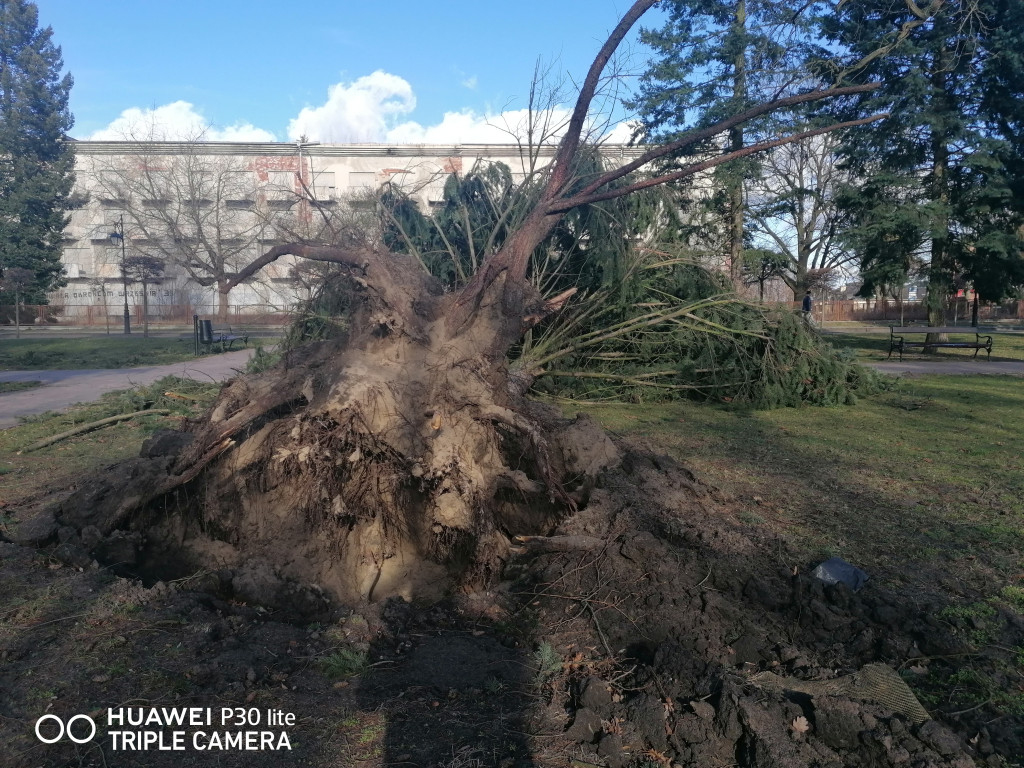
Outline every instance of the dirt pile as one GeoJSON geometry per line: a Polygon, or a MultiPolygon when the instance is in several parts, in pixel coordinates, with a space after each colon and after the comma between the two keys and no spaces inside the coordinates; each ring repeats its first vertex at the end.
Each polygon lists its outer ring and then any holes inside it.
{"type": "Polygon", "coordinates": [[[728,524],[721,510],[727,502],[671,461],[634,454],[593,493],[590,506],[564,523],[553,538],[593,546],[537,555],[529,564],[537,620],[554,646],[570,652],[565,685],[549,686],[545,725],[549,731],[562,730],[586,761],[613,766],[651,764],[773,766],[856,766],[899,765],[940,766],[1003,765],[1001,757],[1022,754],[1020,722],[991,733],[982,726],[962,722],[960,735],[934,720],[919,721],[920,706],[895,671],[916,657],[964,653],[963,642],[943,623],[872,584],[856,595],[842,585],[828,586],[809,576],[805,564],[789,564],[778,541],[758,540],[728,524]],[[882,695],[859,696],[850,680],[883,669],[890,672],[882,695]]]}
{"type": "MultiPolygon", "coordinates": [[[[936,619],[936,606],[889,593],[873,581],[856,594],[841,585],[826,586],[809,575],[814,563],[794,562],[782,542],[755,528],[730,523],[732,501],[669,459],[625,449],[620,465],[577,488],[584,506],[544,537],[524,536],[503,580],[491,589],[429,604],[395,598],[345,606],[319,585],[304,583],[267,563],[242,561],[171,584],[132,577],[157,572],[146,532],[109,526],[111,499],[68,497],[17,528],[11,537],[44,550],[3,545],[5,587],[17,618],[33,589],[42,605],[63,594],[72,623],[53,622],[49,612],[19,621],[25,632],[0,637],[0,682],[11,695],[0,712],[4,731],[22,759],[0,765],[173,765],[179,755],[102,755],[65,746],[41,748],[22,724],[42,713],[41,691],[53,691],[52,712],[90,711],[137,698],[188,705],[274,705],[300,714],[300,748],[288,758],[318,765],[517,766],[580,765],[639,768],[661,765],[809,766],[1007,766],[1023,752],[1021,718],[987,722],[978,711],[944,722],[917,717],[897,672],[970,651],[950,624],[936,619]],[[890,669],[885,696],[866,695],[849,681],[890,669]],[[118,579],[95,561],[130,577],[118,579]]],[[[166,448],[149,445],[149,458],[118,470],[146,480],[166,448]]],[[[604,466],[610,457],[603,442],[576,440],[596,449],[574,460],[604,466]]],[[[223,765],[280,764],[280,756],[228,756],[223,765]]],[[[1008,620],[1001,641],[1010,647],[1024,643],[1024,628],[1008,620]]]]}

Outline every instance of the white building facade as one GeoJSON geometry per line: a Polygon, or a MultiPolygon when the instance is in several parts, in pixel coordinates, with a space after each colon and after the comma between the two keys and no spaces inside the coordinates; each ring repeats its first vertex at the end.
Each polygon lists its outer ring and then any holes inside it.
{"type": "MultiPolygon", "coordinates": [[[[417,145],[191,142],[119,142],[83,141],[76,143],[76,201],[65,236],[63,257],[68,285],[49,294],[49,301],[65,318],[93,323],[120,317],[126,300],[133,317],[141,317],[144,285],[123,269],[125,262],[158,261],[164,272],[148,280],[145,290],[150,319],[190,320],[192,314],[227,319],[286,313],[305,293],[288,258],[266,267],[258,280],[218,292],[217,279],[236,271],[273,245],[314,230],[324,212],[356,207],[388,183],[411,195],[425,212],[441,201],[445,182],[451,174],[466,174],[478,163],[503,163],[519,182],[551,162],[556,147],[527,148],[514,145],[417,145]],[[302,200],[311,197],[318,201],[318,210],[302,200]]],[[[607,144],[601,152],[609,163],[625,163],[641,154],[638,148],[607,144]]]]}

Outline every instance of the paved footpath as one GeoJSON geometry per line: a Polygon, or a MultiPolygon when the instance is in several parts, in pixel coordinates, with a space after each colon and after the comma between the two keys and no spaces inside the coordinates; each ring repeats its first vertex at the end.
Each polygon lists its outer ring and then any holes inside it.
{"type": "MultiPolygon", "coordinates": [[[[93,401],[106,392],[147,384],[169,375],[200,380],[225,381],[242,369],[253,350],[248,349],[203,357],[182,363],[128,369],[94,370],[0,371],[0,381],[43,381],[46,385],[29,390],[0,394],[0,429],[16,425],[19,417],[55,410],[62,410],[76,403],[93,401]]],[[[1024,376],[1024,361],[1001,361],[966,360],[962,361],[891,361],[866,363],[871,367],[891,375],[912,376],[930,374],[965,375],[1003,375],[1024,376]]]]}
{"type": "Polygon", "coordinates": [[[43,381],[44,386],[26,390],[0,394],[0,429],[19,424],[18,417],[65,409],[76,403],[97,400],[103,393],[151,383],[168,375],[206,381],[225,381],[244,368],[254,349],[245,349],[227,353],[202,357],[190,361],[164,365],[112,370],[60,370],[0,371],[0,381],[43,381]]]}
{"type": "Polygon", "coordinates": [[[901,362],[896,360],[880,362],[866,362],[865,365],[890,375],[907,376],[917,376],[931,374],[960,375],[1001,375],[1024,376],[1024,361],[989,361],[982,359],[965,359],[961,361],[946,360],[942,361],[914,360],[901,362]]]}

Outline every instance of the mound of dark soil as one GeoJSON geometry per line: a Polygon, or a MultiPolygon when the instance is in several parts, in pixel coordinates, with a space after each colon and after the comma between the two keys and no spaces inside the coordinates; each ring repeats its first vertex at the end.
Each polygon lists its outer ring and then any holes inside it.
{"type": "MultiPolygon", "coordinates": [[[[269,566],[248,563],[170,583],[135,578],[147,569],[143,533],[99,530],[81,506],[25,522],[11,536],[40,550],[0,543],[3,600],[0,645],[0,766],[318,765],[323,766],[671,766],[1012,766],[1024,752],[1024,719],[994,718],[983,707],[951,718],[923,720],[899,702],[908,689],[881,698],[854,694],[843,682],[881,664],[899,674],[969,652],[961,636],[935,617],[938,603],[889,593],[872,580],[858,593],[811,578],[812,563],[794,562],[782,542],[752,526],[730,524],[731,501],[670,460],[629,451],[618,468],[602,474],[585,507],[544,538],[526,537],[500,586],[426,606],[397,599],[343,607],[319,586],[296,583],[269,566]],[[41,713],[103,712],[130,701],[139,706],[254,706],[296,713],[289,753],[111,753],[97,745],[39,744],[31,730],[41,713]]],[[[1000,643],[1009,649],[1024,643],[1024,627],[1005,616],[1000,643]]]]}
{"type": "MultiPolygon", "coordinates": [[[[729,525],[722,511],[729,503],[668,460],[634,454],[593,493],[589,507],[564,523],[545,549],[564,536],[569,551],[542,553],[530,561],[526,577],[534,580],[532,608],[551,643],[570,657],[566,684],[547,687],[549,705],[539,726],[565,733],[565,757],[582,752],[584,761],[615,766],[644,764],[772,766],[944,766],[999,765],[1024,753],[1024,719],[1003,718],[995,728],[970,715],[944,723],[913,716],[919,705],[894,671],[889,689],[868,697],[851,694],[845,684],[860,671],[903,670],[912,659],[955,656],[968,650],[950,626],[935,619],[935,605],[917,605],[872,583],[856,594],[843,585],[827,586],[809,575],[810,564],[787,562],[782,543],[729,525]]],[[[1020,644],[1022,628],[1006,616],[1007,647],[1020,644]]]]}

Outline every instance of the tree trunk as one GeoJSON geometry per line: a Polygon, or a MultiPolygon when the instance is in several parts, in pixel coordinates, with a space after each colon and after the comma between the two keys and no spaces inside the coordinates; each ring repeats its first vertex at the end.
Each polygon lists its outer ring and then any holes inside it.
{"type": "Polygon", "coordinates": [[[355,308],[346,338],[317,343],[292,353],[277,367],[256,376],[238,378],[223,390],[208,419],[188,426],[191,442],[155,480],[137,487],[130,506],[98,513],[106,524],[145,528],[153,557],[193,568],[263,568],[303,582],[315,582],[344,600],[376,599],[399,593],[408,598],[437,596],[453,579],[482,583],[499,571],[515,534],[546,534],[563,514],[584,499],[594,474],[616,460],[616,450],[599,429],[584,419],[570,424],[552,409],[526,400],[529,373],[509,371],[505,359],[509,346],[546,307],[522,284],[511,289],[500,276],[473,297],[463,291],[448,295],[408,257],[364,251],[343,258],[355,267],[355,308]],[[448,322],[465,301],[475,306],[468,324],[448,322]]]}
{"type": "MultiPolygon", "coordinates": [[[[931,141],[932,161],[932,175],[929,192],[934,205],[932,227],[931,258],[927,294],[928,325],[943,326],[946,320],[945,304],[952,287],[953,267],[950,249],[949,218],[948,210],[950,202],[949,179],[949,150],[946,136],[941,127],[937,126],[932,129],[931,141]]],[[[951,101],[946,94],[948,52],[944,49],[935,64],[931,79],[936,101],[951,101]]],[[[946,340],[946,334],[927,334],[925,343],[946,340]]],[[[925,346],[923,352],[933,352],[935,348],[925,346]]],[[[947,104],[949,111],[954,111],[951,104],[947,104]]]]}
{"type": "MultiPolygon", "coordinates": [[[[744,244],[744,222],[745,212],[744,187],[742,177],[736,176],[729,181],[729,217],[728,222],[730,253],[729,258],[729,270],[732,283],[737,292],[742,292],[742,271],[744,244]]],[[[743,105],[747,99],[746,60],[746,48],[742,47],[737,53],[734,62],[733,98],[738,105],[743,105]]],[[[734,22],[735,29],[742,34],[745,30],[747,20],[746,7],[746,0],[737,0],[734,22]]],[[[742,127],[738,126],[729,131],[729,151],[734,152],[744,147],[744,133],[742,127]]]]}
{"type": "Polygon", "coordinates": [[[148,284],[146,280],[142,280],[143,296],[143,332],[144,338],[148,338],[149,324],[148,315],[149,317],[148,308],[148,284]]]}
{"type": "MultiPolygon", "coordinates": [[[[737,179],[731,186],[729,190],[729,216],[728,220],[729,234],[729,270],[730,278],[734,287],[738,292],[742,292],[742,283],[744,216],[744,199],[742,182],[737,179]]],[[[742,132],[738,140],[742,145],[742,132]]]]}
{"type": "Polygon", "coordinates": [[[217,281],[218,303],[217,319],[221,323],[227,323],[229,312],[229,295],[231,287],[226,278],[217,281]]]}

